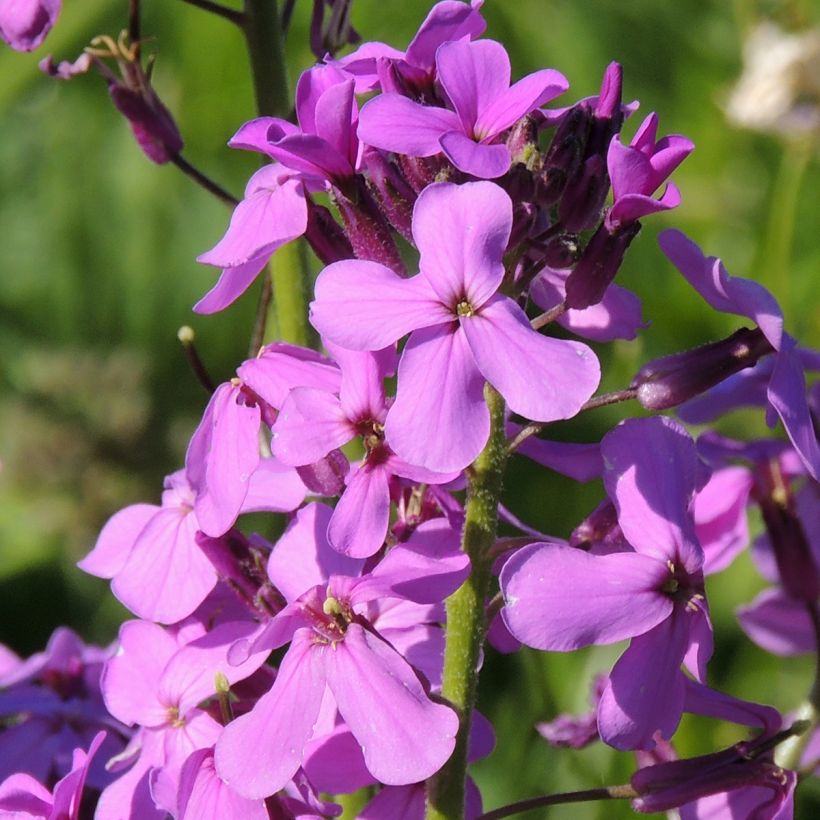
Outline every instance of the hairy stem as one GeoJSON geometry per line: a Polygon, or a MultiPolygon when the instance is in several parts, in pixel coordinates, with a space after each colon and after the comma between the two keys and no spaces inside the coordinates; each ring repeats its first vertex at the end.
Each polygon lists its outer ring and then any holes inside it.
{"type": "MultiPolygon", "coordinates": [[[[265,339],[267,322],[274,323],[279,339],[306,347],[310,340],[307,318],[307,262],[304,251],[297,243],[289,243],[277,251],[263,283],[251,346],[254,354],[265,339]]],[[[284,53],[284,39],[277,0],[245,0],[242,22],[251,68],[257,111],[260,116],[287,117],[291,107],[284,53]]]]}
{"type": "Polygon", "coordinates": [[[486,446],[472,467],[466,507],[462,547],[471,559],[471,574],[465,583],[447,599],[447,629],[442,694],[459,713],[460,725],[454,753],[444,766],[428,783],[427,820],[450,820],[463,817],[468,744],[472,713],[476,701],[478,677],[478,662],[487,627],[485,605],[490,587],[492,561],[490,552],[496,540],[497,524],[497,511],[507,459],[503,398],[490,386],[486,384],[485,393],[491,416],[491,433],[486,446]]]}

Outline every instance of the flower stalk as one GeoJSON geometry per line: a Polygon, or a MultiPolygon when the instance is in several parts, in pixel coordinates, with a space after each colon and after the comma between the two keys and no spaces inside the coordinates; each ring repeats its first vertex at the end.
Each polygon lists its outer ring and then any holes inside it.
{"type": "Polygon", "coordinates": [[[450,820],[463,817],[468,744],[472,714],[476,702],[479,658],[487,627],[485,606],[491,582],[491,551],[497,536],[497,512],[508,455],[505,431],[505,403],[499,393],[487,383],[484,393],[491,415],[491,432],[486,446],[472,466],[461,549],[470,556],[472,569],[468,580],[446,600],[447,623],[442,695],[459,713],[460,725],[455,751],[445,765],[428,783],[427,820],[450,820]]]}

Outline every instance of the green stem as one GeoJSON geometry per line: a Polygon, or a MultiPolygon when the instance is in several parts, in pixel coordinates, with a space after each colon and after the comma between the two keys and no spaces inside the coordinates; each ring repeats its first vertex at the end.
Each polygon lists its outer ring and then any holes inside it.
{"type": "Polygon", "coordinates": [[[479,659],[487,627],[485,609],[491,581],[491,549],[496,541],[497,525],[497,511],[507,459],[503,398],[487,384],[485,394],[491,417],[491,432],[486,446],[472,467],[466,507],[462,547],[471,559],[471,575],[459,589],[446,600],[447,626],[442,695],[459,713],[460,725],[454,753],[444,766],[428,783],[427,820],[452,820],[463,817],[468,743],[473,709],[476,703],[479,659]]]}
{"type": "MultiPolygon", "coordinates": [[[[245,0],[242,16],[242,25],[250,61],[257,111],[260,116],[288,117],[291,107],[284,51],[284,41],[277,0],[245,0]]],[[[270,285],[265,281],[259,301],[259,309],[251,345],[257,347],[266,337],[266,324],[270,321],[275,326],[278,339],[307,347],[311,339],[307,323],[307,260],[301,243],[288,243],[274,254],[269,275],[273,284],[273,300],[269,296],[270,285]]]]}
{"type": "Polygon", "coordinates": [[[796,225],[796,217],[800,187],[815,146],[811,139],[789,141],[786,145],[771,196],[766,232],[758,260],[758,278],[771,290],[776,293],[787,317],[791,313],[790,273],[792,244],[796,225]]]}

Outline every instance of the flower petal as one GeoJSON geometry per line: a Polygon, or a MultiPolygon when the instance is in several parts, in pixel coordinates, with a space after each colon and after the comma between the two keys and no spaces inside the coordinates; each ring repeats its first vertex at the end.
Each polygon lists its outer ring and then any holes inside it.
{"type": "Polygon", "coordinates": [[[398,383],[396,400],[388,413],[385,425],[386,440],[399,457],[407,462],[440,472],[445,472],[463,469],[477,457],[489,437],[489,413],[483,397],[483,378],[477,368],[464,335],[455,323],[413,332],[406,345],[398,369],[398,383]]]}
{"type": "Polygon", "coordinates": [[[534,648],[558,651],[569,651],[592,644],[607,644],[647,632],[669,617],[673,607],[671,599],[658,591],[669,573],[663,562],[635,553],[619,553],[607,555],[592,555],[580,549],[549,544],[534,544],[518,551],[505,563],[501,575],[501,584],[506,602],[502,615],[509,630],[517,639],[534,648]]]}
{"type": "Polygon", "coordinates": [[[461,324],[478,367],[487,380],[502,394],[512,410],[531,420],[549,421],[573,417],[596,389],[600,380],[600,366],[593,352],[583,343],[555,339],[541,335],[532,329],[522,309],[509,298],[497,295],[472,316],[463,318],[461,324]]]}

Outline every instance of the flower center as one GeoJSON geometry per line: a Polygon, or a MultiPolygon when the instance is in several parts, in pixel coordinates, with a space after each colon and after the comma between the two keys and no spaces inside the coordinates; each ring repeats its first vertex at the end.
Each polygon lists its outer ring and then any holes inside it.
{"type": "Polygon", "coordinates": [[[458,303],[456,308],[456,312],[459,317],[469,317],[474,315],[474,309],[470,302],[465,299],[458,303]]]}

